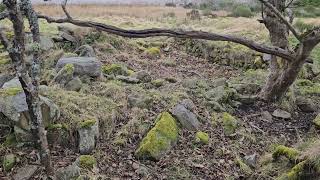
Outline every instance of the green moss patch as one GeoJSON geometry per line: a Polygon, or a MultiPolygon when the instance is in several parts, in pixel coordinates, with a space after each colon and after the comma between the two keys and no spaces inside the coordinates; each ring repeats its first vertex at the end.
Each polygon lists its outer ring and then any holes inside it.
{"type": "Polygon", "coordinates": [[[313,120],[313,122],[317,128],[320,128],[320,114],[316,115],[318,116],[313,120]]]}
{"type": "Polygon", "coordinates": [[[79,158],[79,163],[81,168],[87,169],[91,170],[92,169],[96,166],[97,163],[96,158],[90,155],[81,155],[79,158]]]}
{"type": "Polygon", "coordinates": [[[151,81],[152,82],[150,83],[156,87],[160,87],[164,85],[165,81],[166,80],[161,79],[158,79],[151,81]]]}
{"type": "Polygon", "coordinates": [[[156,56],[160,55],[161,51],[160,53],[160,48],[156,47],[152,47],[147,49],[146,48],[145,53],[149,55],[156,56]]]}
{"type": "Polygon", "coordinates": [[[249,175],[253,173],[252,169],[246,164],[240,159],[242,158],[237,157],[235,161],[236,163],[239,167],[242,173],[247,174],[245,175],[249,175]]]}
{"type": "Polygon", "coordinates": [[[67,64],[64,66],[64,70],[68,73],[66,74],[73,74],[74,72],[75,67],[74,66],[73,64],[67,64]]]}
{"type": "Polygon", "coordinates": [[[287,157],[290,161],[294,161],[298,158],[299,154],[299,151],[293,148],[291,148],[281,145],[280,145],[276,147],[275,150],[272,155],[273,159],[277,159],[281,156],[283,156],[287,157]]]}
{"type": "Polygon", "coordinates": [[[13,88],[1,89],[0,92],[0,96],[14,96],[18,95],[18,94],[23,92],[23,89],[21,88],[15,87],[11,87],[13,88]]]}
{"type": "Polygon", "coordinates": [[[200,131],[196,133],[195,139],[197,143],[199,143],[208,144],[209,142],[209,135],[207,133],[200,131]]]}
{"type": "Polygon", "coordinates": [[[159,160],[172,146],[177,140],[178,138],[178,134],[179,130],[176,121],[168,112],[163,112],[160,116],[154,128],[151,129],[141,143],[135,154],[140,159],[146,159],[159,160]]]}
{"type": "Polygon", "coordinates": [[[80,124],[80,128],[89,128],[96,124],[96,120],[85,120],[87,121],[82,121],[80,124]]]}
{"type": "Polygon", "coordinates": [[[227,135],[231,135],[231,134],[235,133],[236,130],[238,126],[238,122],[236,118],[229,114],[229,113],[226,112],[222,114],[222,122],[225,134],[227,135]]]}
{"type": "Polygon", "coordinates": [[[129,72],[127,68],[128,67],[123,66],[125,65],[116,64],[112,64],[110,65],[106,65],[102,67],[102,71],[104,74],[111,75],[121,75],[128,76],[128,75],[133,72],[129,72]]]}

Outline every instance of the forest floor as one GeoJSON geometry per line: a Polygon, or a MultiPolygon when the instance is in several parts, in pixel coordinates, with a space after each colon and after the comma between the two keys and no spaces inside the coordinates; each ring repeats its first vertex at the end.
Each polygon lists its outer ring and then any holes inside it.
{"type": "MultiPolygon", "coordinates": [[[[99,119],[100,127],[100,136],[96,148],[92,154],[96,158],[98,163],[97,168],[91,171],[81,172],[97,179],[274,179],[291,168],[289,166],[265,168],[264,163],[269,162],[271,153],[278,144],[293,147],[307,146],[318,139],[319,133],[312,122],[319,112],[306,113],[288,104],[290,100],[279,103],[270,104],[259,102],[233,105],[225,110],[238,120],[237,132],[229,136],[225,134],[223,124],[215,120],[215,116],[220,113],[212,109],[207,98],[214,87],[214,82],[222,78],[227,82],[227,86],[231,88],[235,82],[239,84],[251,83],[259,85],[257,90],[261,89],[267,74],[267,68],[247,68],[228,63],[220,63],[205,56],[199,47],[202,42],[195,41],[179,40],[171,38],[150,38],[142,40],[128,39],[107,35],[102,39],[91,41],[88,35],[90,44],[95,50],[98,59],[105,65],[120,64],[135,72],[147,71],[152,79],[152,83],[131,84],[106,78],[95,80],[90,80],[84,84],[79,92],[71,92],[54,85],[48,87],[44,94],[51,99],[60,107],[62,116],[60,120],[54,123],[67,123],[72,126],[77,123],[70,121],[93,115],[99,119]],[[195,143],[195,132],[182,129],[179,133],[178,141],[172,149],[158,161],[142,160],[137,159],[134,154],[144,136],[154,126],[157,116],[161,113],[169,110],[183,99],[191,99],[195,105],[195,111],[201,122],[201,131],[208,133],[210,142],[206,145],[195,143]],[[291,112],[292,117],[288,120],[269,116],[278,108],[291,112]],[[256,165],[249,170],[243,167],[243,158],[255,154],[256,165]],[[152,102],[145,102],[137,107],[129,105],[131,95],[141,99],[150,98],[152,102]],[[152,48],[157,48],[161,51],[154,53],[145,53],[152,48]]],[[[253,18],[242,18],[220,17],[213,19],[204,17],[201,21],[192,21],[186,20],[180,15],[176,18],[169,18],[164,16],[168,10],[148,18],[138,16],[130,17],[125,14],[116,14],[120,10],[116,8],[107,15],[102,11],[103,17],[83,17],[79,18],[99,21],[126,28],[139,29],[143,28],[158,27],[192,29],[244,36],[268,44],[267,30],[253,18]]],[[[20,162],[11,172],[6,174],[0,168],[0,178],[5,179],[16,173],[23,164],[37,164],[37,156],[34,149],[27,147],[1,147],[1,153],[14,153],[19,155],[20,162]]],[[[53,144],[51,150],[55,169],[71,165],[79,156],[74,147],[53,144]]],[[[221,43],[218,48],[229,49],[239,61],[246,61],[246,56],[235,56],[244,52],[255,53],[247,49],[230,43],[221,43]]],[[[41,20],[41,29],[44,34],[54,37],[59,32],[56,24],[47,24],[41,20]]],[[[316,93],[303,94],[305,98],[310,98],[316,106],[320,106],[319,90],[315,89],[316,93]]],[[[50,56],[62,50],[57,48],[45,54],[50,56]]],[[[10,71],[10,65],[0,68],[1,73],[10,71]]],[[[65,54],[72,53],[72,48],[63,46],[65,54]]],[[[315,64],[320,63],[320,53],[318,51],[312,56],[319,59],[315,64]]],[[[32,179],[40,179],[44,172],[40,171],[32,179]]],[[[319,23],[318,19],[307,19],[306,22],[319,23]]],[[[320,82],[319,78],[312,82],[316,88],[320,82]]],[[[38,11],[47,11],[46,7],[39,7],[38,11]]],[[[79,34],[86,32],[79,29],[79,34]]],[[[5,139],[0,139],[2,144],[5,139]]]]}

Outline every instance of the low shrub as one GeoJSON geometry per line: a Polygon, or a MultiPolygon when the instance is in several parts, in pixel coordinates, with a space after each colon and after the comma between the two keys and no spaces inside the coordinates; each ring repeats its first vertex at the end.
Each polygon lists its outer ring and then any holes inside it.
{"type": "Polygon", "coordinates": [[[242,5],[238,5],[240,6],[236,6],[232,11],[232,16],[235,17],[252,17],[254,15],[250,8],[248,6],[242,5]]]}

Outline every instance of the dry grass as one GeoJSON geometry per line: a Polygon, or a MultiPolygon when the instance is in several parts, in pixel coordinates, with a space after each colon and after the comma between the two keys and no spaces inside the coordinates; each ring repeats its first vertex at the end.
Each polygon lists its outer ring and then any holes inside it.
{"type": "MultiPolygon", "coordinates": [[[[174,7],[152,6],[144,6],[116,5],[68,5],[68,9],[71,14],[76,17],[99,17],[118,16],[122,16],[140,18],[157,18],[162,17],[166,14],[174,12],[175,16],[179,18],[185,18],[188,11],[191,11],[180,7],[174,7]]],[[[35,8],[37,11],[47,15],[54,16],[63,16],[63,12],[59,5],[37,5],[35,8]]]]}

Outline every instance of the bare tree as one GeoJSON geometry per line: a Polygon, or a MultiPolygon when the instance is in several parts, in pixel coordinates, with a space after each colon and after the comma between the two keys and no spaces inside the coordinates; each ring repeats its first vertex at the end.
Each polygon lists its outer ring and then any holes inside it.
{"type": "Polygon", "coordinates": [[[31,119],[31,130],[35,140],[35,144],[40,151],[41,164],[44,165],[47,175],[53,175],[53,170],[51,162],[50,153],[47,140],[46,131],[43,124],[39,93],[40,71],[40,63],[39,59],[40,47],[40,35],[37,15],[33,9],[30,0],[21,0],[19,5],[16,0],[4,0],[3,2],[6,7],[6,11],[2,13],[1,17],[5,17],[5,14],[13,24],[14,36],[13,42],[10,42],[6,37],[2,31],[0,31],[0,38],[1,42],[7,50],[16,70],[16,74],[23,88],[28,106],[31,119]],[[25,31],[23,14],[25,15],[29,21],[30,27],[32,33],[33,41],[32,47],[33,51],[33,58],[31,68],[27,67],[25,59],[25,31]]]}
{"type": "Polygon", "coordinates": [[[309,57],[312,51],[320,42],[320,28],[318,27],[311,30],[303,34],[299,34],[285,17],[285,9],[293,2],[289,1],[287,4],[285,0],[258,0],[266,6],[263,9],[263,20],[260,22],[264,23],[269,32],[272,46],[263,45],[247,39],[230,35],[224,35],[200,31],[184,31],[180,30],[158,29],[132,30],[127,30],[105,24],[89,21],[85,21],[77,20],[71,17],[66,8],[67,0],[65,0],[62,6],[67,18],[57,19],[42,15],[38,17],[45,19],[50,23],[70,23],[78,26],[95,28],[95,29],[125,37],[134,38],[142,38],[158,36],[165,36],[183,38],[188,38],[209,40],[216,41],[226,41],[240,44],[257,51],[273,55],[270,64],[270,73],[264,87],[258,96],[261,100],[268,101],[277,101],[284,95],[296,79],[303,65],[309,57]],[[291,49],[289,46],[288,35],[290,31],[299,41],[299,44],[295,47],[291,49]]]}

